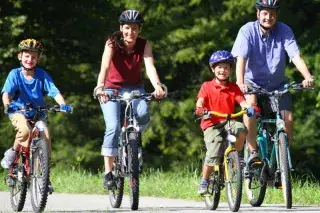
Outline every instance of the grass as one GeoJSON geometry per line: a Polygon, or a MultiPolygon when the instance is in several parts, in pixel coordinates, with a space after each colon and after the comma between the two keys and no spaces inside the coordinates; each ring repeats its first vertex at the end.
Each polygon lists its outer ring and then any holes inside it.
{"type": "MultiPolygon", "coordinates": [[[[176,172],[163,172],[160,170],[156,170],[150,169],[141,175],[140,182],[140,192],[141,196],[149,196],[175,198],[197,200],[201,200],[201,197],[196,193],[200,178],[198,169],[184,168],[176,172]]],[[[93,174],[86,171],[73,169],[61,171],[57,169],[53,169],[51,172],[51,179],[56,193],[71,193],[94,194],[103,194],[108,193],[102,188],[103,180],[103,174],[93,174]]],[[[293,187],[293,205],[319,205],[320,195],[320,184],[315,182],[309,181],[303,182],[297,179],[292,181],[293,187]]],[[[284,202],[283,199],[282,190],[280,190],[268,187],[264,203],[280,204],[284,202]]],[[[0,191],[8,190],[3,181],[0,181],[0,191]]],[[[226,202],[225,191],[222,192],[221,202],[226,202]]],[[[244,194],[243,194],[242,203],[249,203],[244,194]]],[[[128,193],[128,181],[126,178],[125,193],[128,193]]],[[[0,173],[0,178],[3,180],[5,174],[3,170],[0,173]]]]}

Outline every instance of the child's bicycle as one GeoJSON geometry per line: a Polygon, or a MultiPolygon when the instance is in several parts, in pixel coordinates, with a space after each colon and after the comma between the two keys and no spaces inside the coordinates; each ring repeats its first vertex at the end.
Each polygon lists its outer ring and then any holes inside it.
{"type": "Polygon", "coordinates": [[[15,111],[17,113],[27,113],[35,110],[35,115],[32,119],[28,119],[29,124],[33,127],[27,147],[23,146],[20,146],[16,157],[9,169],[9,173],[5,178],[5,184],[10,188],[10,199],[13,210],[18,212],[23,210],[26,198],[27,190],[30,186],[31,201],[34,212],[42,212],[45,208],[49,191],[48,187],[50,170],[49,167],[49,156],[47,143],[44,139],[40,138],[40,134],[46,127],[46,123],[39,119],[44,111],[60,112],[59,105],[55,107],[38,107],[34,108],[30,107],[15,111]]]}
{"type": "MultiPolygon", "coordinates": [[[[124,186],[124,178],[129,176],[130,205],[132,210],[137,210],[139,205],[139,177],[142,170],[143,159],[142,158],[142,147],[141,138],[142,128],[138,124],[134,116],[133,107],[133,101],[140,99],[148,101],[157,100],[152,93],[147,93],[141,94],[139,90],[134,90],[129,93],[125,93],[122,95],[117,94],[109,97],[109,101],[119,101],[121,105],[121,122],[122,126],[118,146],[118,153],[116,157],[112,171],[116,185],[113,189],[109,189],[109,198],[112,208],[119,208],[122,202],[124,186]]],[[[167,94],[167,86],[162,85],[163,88],[167,94]]],[[[95,91],[101,87],[96,87],[94,94],[95,98],[95,91]]]]}
{"type": "Polygon", "coordinates": [[[226,120],[222,122],[215,126],[216,129],[219,129],[227,125],[225,129],[225,139],[226,145],[224,150],[223,163],[221,166],[217,165],[214,166],[213,171],[209,179],[208,193],[203,195],[206,207],[210,210],[214,210],[218,207],[220,199],[220,194],[222,189],[226,186],[226,195],[228,202],[229,207],[231,211],[236,212],[239,210],[241,202],[242,194],[242,174],[240,160],[237,150],[235,148],[236,136],[232,134],[230,124],[230,119],[235,118],[247,113],[246,109],[241,111],[235,114],[223,114],[213,111],[208,111],[204,113],[204,115],[197,119],[208,119],[212,115],[226,118],[226,120]]]}
{"type": "Polygon", "coordinates": [[[276,188],[283,189],[283,194],[285,202],[286,208],[290,209],[292,206],[292,189],[290,177],[290,174],[292,170],[291,156],[290,155],[288,135],[285,131],[285,123],[279,109],[279,101],[282,95],[286,93],[290,90],[296,90],[311,89],[309,88],[303,88],[302,84],[297,84],[293,82],[284,86],[282,90],[276,90],[272,92],[269,92],[255,85],[253,89],[245,94],[256,94],[263,98],[263,96],[267,98],[273,97],[274,103],[273,103],[275,114],[271,118],[265,115],[261,116],[257,118],[258,130],[257,140],[259,151],[262,161],[255,162],[250,165],[248,163],[249,151],[247,146],[245,146],[245,160],[246,164],[244,169],[245,187],[246,194],[249,201],[252,206],[260,206],[264,199],[267,185],[275,186],[276,188]]]}

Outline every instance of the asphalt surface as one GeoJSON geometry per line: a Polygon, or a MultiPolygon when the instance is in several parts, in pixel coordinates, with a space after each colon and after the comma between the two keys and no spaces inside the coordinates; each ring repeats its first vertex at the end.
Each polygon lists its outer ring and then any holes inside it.
{"type": "MultiPolygon", "coordinates": [[[[124,196],[122,204],[119,209],[113,209],[110,205],[109,200],[107,195],[96,195],[74,194],[64,194],[54,193],[48,197],[48,201],[46,207],[45,212],[57,212],[61,213],[70,212],[78,213],[99,212],[121,213],[132,212],[130,209],[129,198],[128,196],[124,196]]],[[[195,201],[191,200],[171,199],[151,197],[141,197],[140,200],[138,212],[155,212],[178,213],[198,213],[213,212],[213,211],[206,210],[204,202],[195,201]]],[[[320,213],[320,206],[300,206],[294,205],[292,209],[287,209],[282,205],[274,204],[276,205],[264,205],[260,207],[252,207],[247,204],[242,204],[240,208],[239,212],[260,212],[264,213],[283,212],[287,212],[320,213]]],[[[0,194],[0,213],[8,212],[12,212],[10,201],[9,193],[2,191],[0,194]]],[[[228,205],[225,203],[220,203],[218,208],[214,212],[230,212],[228,205]]],[[[23,212],[32,212],[32,208],[30,200],[28,196],[24,207],[23,212]]]]}

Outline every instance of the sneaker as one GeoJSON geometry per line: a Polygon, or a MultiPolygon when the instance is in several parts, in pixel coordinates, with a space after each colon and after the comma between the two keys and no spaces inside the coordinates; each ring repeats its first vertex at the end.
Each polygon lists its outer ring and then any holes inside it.
{"type": "Polygon", "coordinates": [[[198,190],[198,194],[203,195],[203,194],[207,194],[208,192],[208,180],[202,178],[200,182],[198,190]]]}
{"type": "Polygon", "coordinates": [[[8,169],[14,161],[16,156],[16,151],[15,151],[11,148],[9,149],[5,152],[4,157],[1,161],[1,165],[4,169],[8,169]]]}
{"type": "Polygon", "coordinates": [[[260,157],[257,151],[255,150],[254,150],[250,153],[250,157],[248,159],[248,164],[251,165],[255,162],[261,161],[260,158],[260,157]]]}
{"type": "Polygon", "coordinates": [[[104,175],[104,188],[109,189],[107,190],[111,190],[115,187],[115,183],[114,178],[112,172],[110,172],[104,175]]]}
{"type": "Polygon", "coordinates": [[[48,183],[48,193],[51,194],[55,191],[54,190],[51,182],[49,178],[48,183]]]}

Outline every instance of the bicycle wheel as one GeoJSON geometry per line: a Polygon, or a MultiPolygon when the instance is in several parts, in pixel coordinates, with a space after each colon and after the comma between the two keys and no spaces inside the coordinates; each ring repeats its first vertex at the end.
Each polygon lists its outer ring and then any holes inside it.
{"type": "Polygon", "coordinates": [[[44,139],[40,139],[35,142],[32,153],[32,157],[31,172],[32,172],[31,179],[31,201],[33,209],[36,212],[42,212],[46,206],[48,194],[49,169],[49,157],[47,143],[44,139]]]}
{"type": "Polygon", "coordinates": [[[290,176],[290,172],[288,154],[288,147],[285,133],[281,132],[279,135],[279,148],[280,164],[281,178],[283,194],[287,210],[288,208],[289,210],[292,206],[292,192],[290,176]]]}
{"type": "Polygon", "coordinates": [[[225,167],[226,167],[225,172],[226,191],[226,195],[228,200],[228,203],[229,207],[232,212],[236,212],[239,210],[241,202],[242,194],[242,174],[239,156],[237,151],[233,151],[228,154],[226,161],[227,161],[225,167]]]}
{"type": "Polygon", "coordinates": [[[131,167],[130,176],[130,202],[131,208],[132,210],[136,210],[138,209],[139,201],[139,169],[138,150],[138,143],[136,139],[136,133],[130,133],[129,137],[128,152],[128,164],[130,169],[131,167]]]}
{"type": "Polygon", "coordinates": [[[118,166],[121,166],[122,162],[122,148],[119,148],[118,150],[118,154],[116,157],[116,162],[113,168],[113,173],[116,186],[114,189],[110,190],[109,191],[109,199],[112,207],[115,208],[119,208],[121,205],[123,196],[124,184],[124,177],[121,176],[120,173],[121,168],[118,166]]]}
{"type": "Polygon", "coordinates": [[[205,195],[204,194],[204,199],[206,207],[209,210],[216,210],[219,204],[221,192],[221,187],[220,183],[218,179],[218,174],[215,174],[213,178],[210,178],[209,182],[208,191],[209,193],[205,195]]]}
{"type": "MultiPolygon", "coordinates": [[[[246,168],[244,169],[245,177],[244,184],[246,195],[248,199],[250,204],[255,207],[261,206],[264,200],[267,186],[267,175],[265,169],[266,167],[261,166],[257,166],[257,167],[246,168]]],[[[247,145],[246,147],[246,151],[249,152],[247,145]]]]}
{"type": "Polygon", "coordinates": [[[18,159],[17,163],[13,165],[12,172],[13,170],[12,175],[7,177],[6,181],[9,186],[10,190],[10,197],[11,205],[14,211],[18,212],[22,211],[23,208],[25,203],[28,185],[27,181],[25,177],[26,174],[24,169],[24,165],[25,157],[21,155],[18,155],[18,159]]]}

